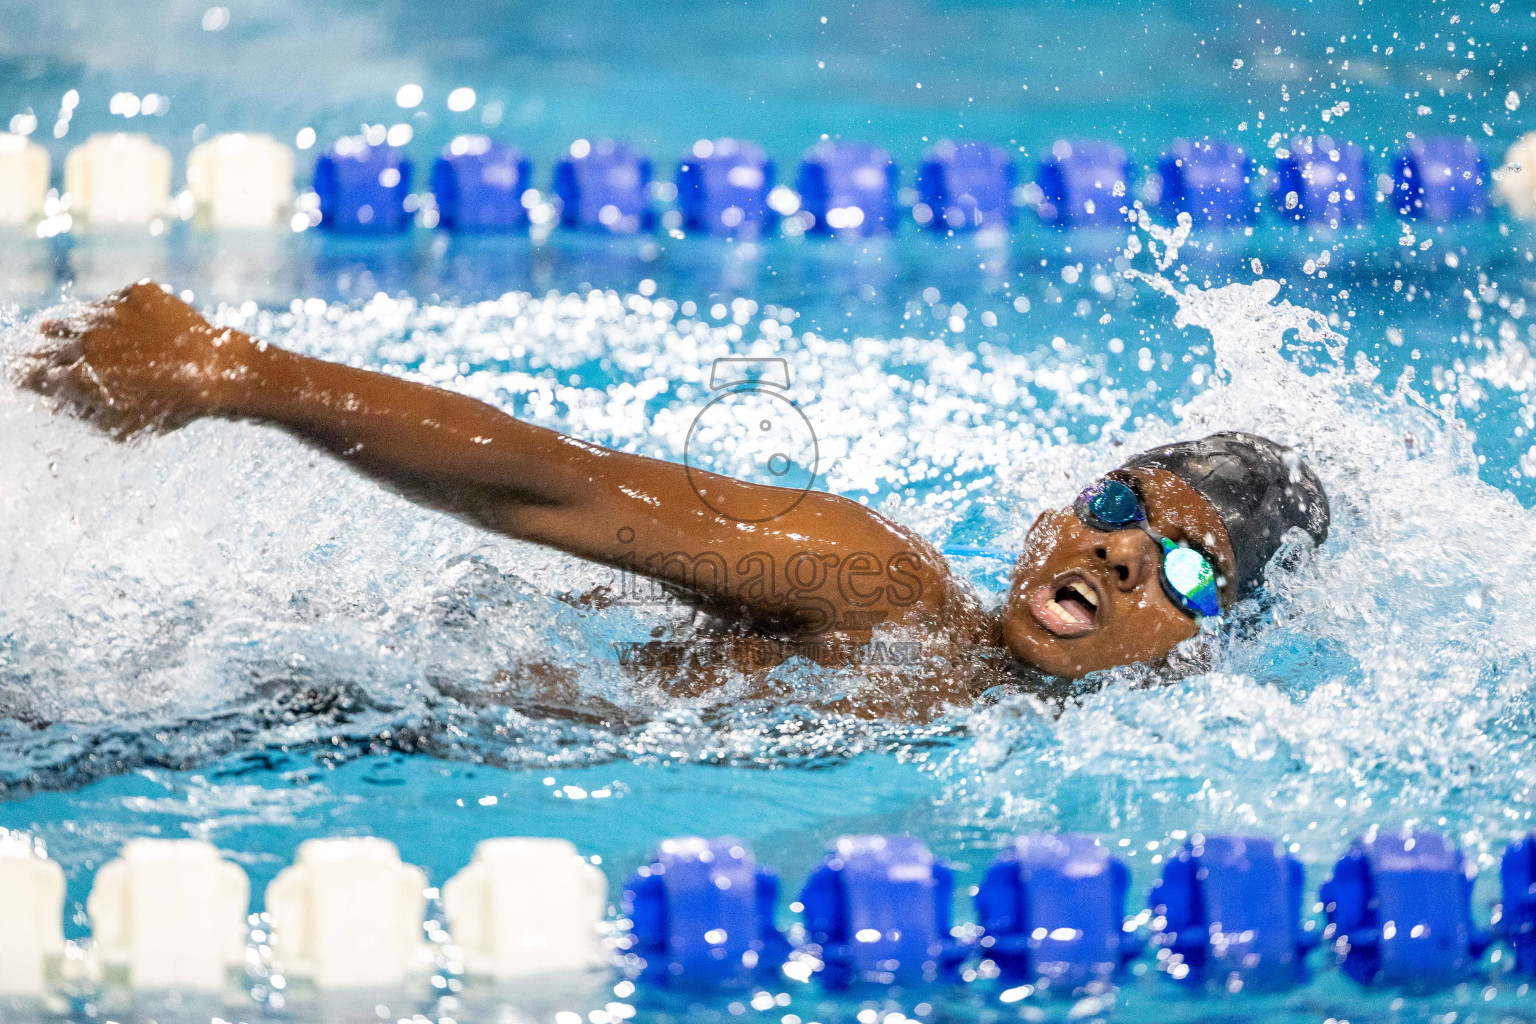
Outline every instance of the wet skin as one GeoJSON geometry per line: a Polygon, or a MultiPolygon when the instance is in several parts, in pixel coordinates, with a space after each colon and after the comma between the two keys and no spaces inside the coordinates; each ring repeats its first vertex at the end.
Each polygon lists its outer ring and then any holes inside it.
{"type": "MultiPolygon", "coordinates": [[[[20,366],[24,386],[66,400],[119,438],[207,417],[250,419],[281,426],[410,498],[517,539],[538,543],[654,580],[743,634],[825,643],[830,650],[857,651],[877,625],[910,626],[935,642],[1000,647],[1030,670],[1071,679],[1112,666],[1160,659],[1199,628],[1164,595],[1158,580],[1159,546],[1142,530],[1095,532],[1067,509],[1043,513],[1031,529],[1004,607],[989,615],[936,549],[919,536],[849,499],[811,490],[790,511],[758,523],[720,516],[711,506],[750,518],[754,508],[783,509],[781,489],[687,470],[678,464],[608,449],[511,418],[493,407],[453,392],[292,353],[234,330],[210,325],[197,311],[154,284],[139,283],[42,327],[45,343],[20,366]]],[[[1230,579],[1232,553],[1216,511],[1182,480],[1158,469],[1128,475],[1159,533],[1201,547],[1230,579]]],[[[931,700],[948,703],[973,695],[960,682],[934,691],[931,700]]]]}

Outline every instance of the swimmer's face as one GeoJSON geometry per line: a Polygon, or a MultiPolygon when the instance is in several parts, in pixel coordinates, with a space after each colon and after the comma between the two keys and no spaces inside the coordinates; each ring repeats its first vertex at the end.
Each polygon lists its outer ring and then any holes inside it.
{"type": "MultiPolygon", "coordinates": [[[[1165,593],[1159,578],[1161,552],[1157,543],[1139,527],[1102,533],[1083,522],[1070,507],[1043,513],[1032,526],[1015,572],[1003,619],[1004,640],[1014,655],[1043,673],[1069,678],[1120,665],[1158,661],[1199,631],[1197,620],[1184,613],[1165,593]]],[[[1152,528],[1171,540],[1188,542],[1211,558],[1224,582],[1221,601],[1225,608],[1233,600],[1234,562],[1231,546],[1219,515],[1206,499],[1176,475],[1160,469],[1134,469],[1118,474],[1137,490],[1152,528]]]]}

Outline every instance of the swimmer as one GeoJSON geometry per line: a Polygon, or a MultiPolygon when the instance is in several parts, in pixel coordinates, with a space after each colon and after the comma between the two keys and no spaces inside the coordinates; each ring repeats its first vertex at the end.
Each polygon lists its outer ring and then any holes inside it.
{"type": "MultiPolygon", "coordinates": [[[[1043,513],[1032,524],[1002,607],[990,612],[929,541],[853,500],[814,490],[788,501],[784,489],[687,469],[683,465],[609,449],[518,420],[487,404],[454,392],[297,354],[205,320],[197,311],[156,285],[142,282],[41,327],[46,343],[22,362],[24,385],[67,402],[120,438],[205,417],[253,420],[278,426],[413,500],[503,534],[652,579],[706,615],[721,635],[759,639],[784,656],[814,651],[813,661],[853,661],[879,637],[899,634],[952,649],[971,648],[1025,676],[1072,680],[1115,666],[1161,662],[1259,584],[1267,564],[1293,529],[1322,544],[1328,532],[1329,506],[1318,478],[1294,452],[1262,437],[1228,432],[1152,449],[1088,485],[1072,506],[1043,513]]],[[[977,695],[983,684],[943,671],[917,704],[959,703],[977,695]]]]}

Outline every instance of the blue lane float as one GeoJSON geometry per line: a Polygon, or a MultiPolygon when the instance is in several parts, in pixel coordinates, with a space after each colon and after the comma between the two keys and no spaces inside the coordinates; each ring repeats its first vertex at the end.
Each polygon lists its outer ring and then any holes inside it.
{"type": "Polygon", "coordinates": [[[1172,977],[1194,983],[1218,985],[1229,990],[1252,987],[1269,989],[1284,988],[1305,980],[1305,955],[1317,945],[1317,938],[1302,927],[1304,872],[1301,864],[1274,841],[1260,836],[1195,836],[1170,858],[1149,896],[1159,967],[1172,977]]]}
{"type": "Polygon", "coordinates": [[[823,140],[803,154],[799,173],[798,186],[803,211],[813,218],[808,228],[811,233],[865,237],[891,234],[897,226],[896,199],[897,167],[886,150],[863,143],[823,140]]]}
{"type": "Polygon", "coordinates": [[[930,982],[948,974],[968,951],[951,936],[953,872],[918,840],[900,836],[843,836],[810,876],[800,894],[805,932],[822,965],[821,981],[834,989],[858,982],[890,985],[930,982]]]}
{"type": "Polygon", "coordinates": [[[1338,143],[1326,135],[1310,138],[1296,138],[1275,162],[1272,203],[1280,217],[1311,223],[1340,227],[1362,224],[1369,215],[1375,187],[1367,182],[1368,166],[1365,152],[1352,143],[1338,143]]]}
{"type": "Polygon", "coordinates": [[[1536,833],[1531,833],[1507,847],[1501,860],[1501,903],[1497,926],[1498,931],[1514,952],[1517,971],[1527,975],[1536,975],[1536,833]]]}
{"type": "Polygon", "coordinates": [[[624,910],[631,923],[632,951],[644,959],[643,978],[707,984],[746,984],[761,970],[773,971],[783,963],[790,948],[773,922],[779,887],[776,875],[758,865],[746,846],[733,838],[683,838],[664,841],[651,861],[625,882],[624,910]]]}
{"type": "Polygon", "coordinates": [[[1393,162],[1392,204],[1398,214],[1438,223],[1483,217],[1487,210],[1486,170],[1481,153],[1470,140],[1440,137],[1430,138],[1414,138],[1393,162]]]}
{"type": "Polygon", "coordinates": [[[1037,181],[1042,197],[1037,208],[1043,221],[1061,227],[1117,226],[1126,222],[1125,209],[1131,206],[1132,167],[1124,149],[1114,144],[1096,141],[1059,141],[1053,144],[1050,155],[1040,162],[1037,181]]]}
{"type": "Polygon", "coordinates": [[[532,163],[521,151],[483,136],[458,136],[441,152],[432,169],[431,182],[442,227],[452,231],[490,232],[517,230],[528,224],[528,213],[522,198],[531,185],[532,163]]]}
{"type": "Polygon", "coordinates": [[[401,147],[384,144],[371,145],[363,136],[340,138],[317,161],[312,186],[319,200],[322,227],[342,233],[380,234],[400,232],[410,226],[411,216],[406,205],[410,190],[413,166],[401,147]]]}
{"type": "Polygon", "coordinates": [[[566,226],[614,234],[633,234],[650,229],[654,221],[648,192],[653,170],[650,158],[623,144],[607,138],[592,142],[582,139],[572,144],[556,164],[552,190],[561,202],[561,222],[566,226]]]}
{"type": "Polygon", "coordinates": [[[1010,978],[1024,978],[1044,987],[1071,990],[1097,982],[1110,982],[1125,963],[1140,952],[1143,944],[1126,930],[1124,910],[1130,875],[1125,863],[1114,857],[1090,835],[1031,835],[1016,839],[1013,846],[997,856],[977,890],[975,906],[984,935],[981,941],[984,953],[1010,978]]]}
{"type": "Polygon", "coordinates": [[[1356,840],[1336,865],[1332,876],[1319,893],[1329,922],[1324,934],[1340,955],[1344,972],[1361,983],[1384,983],[1424,988],[1464,981],[1490,940],[1473,926],[1471,912],[1472,876],[1460,850],[1439,833],[1408,830],[1392,833],[1372,832],[1356,840]]]}
{"type": "Polygon", "coordinates": [[[994,228],[1005,229],[1012,225],[1015,211],[1013,192],[1017,184],[1017,168],[1007,152],[1000,147],[981,142],[956,142],[942,141],[924,155],[917,177],[918,202],[912,210],[918,224],[933,230],[959,232],[994,228]]]}
{"type": "Polygon", "coordinates": [[[752,142],[722,138],[698,140],[679,164],[677,171],[678,205],[683,215],[685,228],[718,237],[754,239],[770,233],[777,225],[777,215],[769,206],[768,197],[774,183],[775,166],[762,147],[752,142]]]}
{"type": "Polygon", "coordinates": [[[1217,140],[1180,140],[1175,141],[1159,162],[1160,195],[1157,200],[1161,208],[1173,214],[1189,213],[1195,223],[1223,226],[1252,224],[1257,218],[1258,205],[1252,195],[1253,163],[1239,146],[1217,140]]]}

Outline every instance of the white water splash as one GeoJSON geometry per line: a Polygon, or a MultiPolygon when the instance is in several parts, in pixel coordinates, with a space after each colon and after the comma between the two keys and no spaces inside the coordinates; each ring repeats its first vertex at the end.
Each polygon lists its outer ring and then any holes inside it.
{"type": "MultiPolygon", "coordinates": [[[[874,744],[951,743],[933,826],[998,833],[1027,827],[1071,827],[1163,838],[1179,827],[1240,828],[1282,833],[1320,858],[1369,822],[1444,821],[1480,850],[1529,823],[1535,646],[1524,619],[1535,598],[1536,522],[1508,495],[1480,481],[1464,430],[1405,390],[1380,387],[1372,364],[1339,365],[1340,339],[1321,316],[1280,301],[1273,282],[1181,291],[1153,276],[1194,344],[1210,333],[1217,379],[1162,417],[1133,418],[1126,391],[1103,383],[1082,358],[965,352],[946,340],[796,337],[769,320],[747,335],[679,317],[671,303],[611,294],[507,298],[464,308],[379,299],[360,309],[258,315],[245,326],[280,343],[449,385],[533,420],[620,447],[678,458],[714,357],[772,354],[789,360],[795,393],[822,439],[828,483],[941,540],[953,530],[1016,548],[1036,510],[1068,501],[1078,485],[1140,448],[1220,429],[1252,430],[1297,446],[1322,477],[1334,506],[1329,544],[1270,581],[1268,607],[1248,606],[1207,673],[1150,689],[1125,671],[1057,717],[1023,697],[924,729],[812,717],[784,729],[784,715],[727,689],[695,700],[666,700],[618,672],[610,646],[682,621],[665,607],[580,608],[559,598],[605,581],[601,569],[486,535],[392,497],[278,431],[213,422],[121,447],[9,389],[0,391],[0,449],[12,484],[1,497],[0,698],[10,716],[55,727],[8,726],[0,744],[6,777],[69,781],[148,760],[188,765],[230,750],[345,739],[518,765],[559,765],[622,757],[779,764],[848,756],[874,744]],[[527,665],[558,668],[551,679],[496,672],[527,665]],[[499,706],[509,687],[520,707],[499,706]]],[[[836,688],[846,681],[787,668],[786,684],[836,688]]],[[[28,343],[30,326],[12,322],[3,333],[8,351],[28,343]]]]}
{"type": "Polygon", "coordinates": [[[1341,840],[1372,823],[1450,827],[1487,859],[1507,837],[1530,828],[1536,745],[1536,643],[1525,623],[1536,596],[1536,515],[1482,481],[1461,425],[1427,410],[1408,390],[1382,391],[1369,364],[1337,365],[1343,339],[1316,313],[1280,302],[1274,281],[1179,290],[1161,277],[1140,276],[1178,304],[1177,325],[1210,331],[1220,380],[1178,410],[1178,424],[1154,424],[1127,439],[1133,449],[1219,429],[1249,430],[1294,444],[1324,481],[1332,505],[1331,537],[1320,550],[1269,580],[1269,607],[1247,603],[1247,626],[1228,639],[1211,672],[1147,689],[1136,672],[1073,705],[1058,720],[1026,712],[1027,700],[977,714],[975,743],[955,752],[939,772],[952,781],[940,814],[960,825],[1009,831],[1064,827],[1166,838],[1182,829],[1257,831],[1281,835],[1317,861],[1333,855],[1341,840]],[[1290,344],[1324,359],[1312,374],[1280,354],[1290,344]]]}
{"type": "MultiPolygon", "coordinates": [[[[407,741],[411,748],[517,764],[643,757],[653,750],[690,750],[705,758],[814,757],[855,750],[871,738],[921,734],[848,720],[803,739],[774,735],[775,709],[743,709],[730,686],[694,701],[668,701],[619,670],[614,644],[648,640],[658,624],[674,629],[688,620],[676,606],[623,604],[596,612],[568,599],[615,581],[610,570],[490,535],[405,502],[273,428],[210,421],[120,445],[9,386],[0,390],[0,449],[13,483],[0,499],[0,535],[7,539],[0,581],[0,709],[19,724],[0,726],[0,771],[14,782],[76,779],[142,762],[189,764],[223,752],[274,743],[407,741]]],[[[942,340],[791,337],[770,319],[745,343],[733,329],[679,318],[675,304],[594,292],[588,295],[513,296],[463,309],[378,298],[363,308],[257,315],[246,327],[289,346],[449,385],[526,418],[622,448],[679,460],[716,357],[773,354],[789,360],[797,399],[817,426],[827,486],[883,504],[894,516],[940,534],[958,503],[987,491],[987,466],[1026,461],[1058,423],[1123,416],[1113,389],[1084,389],[1077,367],[1010,355],[960,356],[942,340]],[[919,453],[906,440],[919,434],[933,443],[919,453]]],[[[33,343],[32,323],[6,324],[3,348],[11,354],[33,343]]],[[[743,467],[761,459],[744,448],[743,467]]]]}

